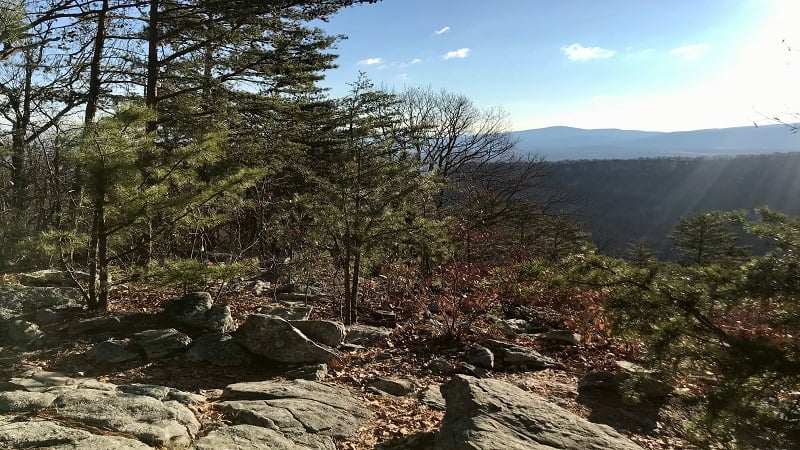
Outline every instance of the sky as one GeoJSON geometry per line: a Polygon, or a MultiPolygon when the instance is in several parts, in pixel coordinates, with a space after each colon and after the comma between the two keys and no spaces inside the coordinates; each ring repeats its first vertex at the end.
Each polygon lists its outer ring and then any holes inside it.
{"type": "Polygon", "coordinates": [[[323,84],[336,96],[346,95],[349,84],[363,71],[379,86],[399,91],[407,87],[429,87],[466,95],[480,108],[500,107],[507,112],[513,130],[560,126],[671,131],[774,123],[774,117],[797,122],[800,104],[800,0],[386,0],[377,3],[346,8],[322,26],[330,33],[348,36],[337,44],[338,68],[327,72],[323,84]]]}

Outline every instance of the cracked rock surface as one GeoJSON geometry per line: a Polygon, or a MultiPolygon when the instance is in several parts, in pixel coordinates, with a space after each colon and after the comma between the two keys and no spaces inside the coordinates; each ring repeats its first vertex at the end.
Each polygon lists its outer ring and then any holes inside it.
{"type": "Polygon", "coordinates": [[[542,398],[503,381],[488,379],[480,379],[464,375],[456,375],[451,381],[443,385],[441,389],[446,402],[446,411],[435,448],[454,450],[466,449],[475,450],[598,450],[605,449],[628,450],[642,450],[639,446],[609,427],[592,423],[542,398]]]}
{"type": "Polygon", "coordinates": [[[138,386],[118,386],[89,379],[73,378],[50,372],[39,372],[30,377],[12,379],[9,384],[18,388],[0,393],[0,448],[105,449],[142,449],[156,447],[169,450],[188,448],[201,427],[194,413],[177,399],[192,398],[192,394],[185,393],[169,388],[163,397],[154,394],[155,386],[148,390],[138,386]]]}
{"type": "Polygon", "coordinates": [[[218,403],[217,407],[221,409],[229,419],[239,423],[258,426],[277,431],[283,438],[291,441],[303,448],[325,449],[333,448],[333,438],[346,438],[355,436],[359,427],[371,414],[363,407],[346,391],[313,381],[302,380],[269,381],[231,384],[226,389],[222,399],[230,399],[218,403]]]}

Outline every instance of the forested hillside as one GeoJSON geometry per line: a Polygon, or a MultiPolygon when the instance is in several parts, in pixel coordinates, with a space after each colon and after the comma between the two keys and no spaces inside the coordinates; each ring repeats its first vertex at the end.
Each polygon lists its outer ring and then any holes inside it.
{"type": "Polygon", "coordinates": [[[757,207],[766,205],[791,214],[800,214],[800,204],[796,201],[800,193],[800,153],[776,153],[767,155],[709,158],[675,158],[615,160],[568,161],[552,163],[550,167],[553,184],[563,189],[575,203],[575,211],[581,218],[601,250],[618,254],[631,241],[642,239],[650,246],[670,256],[667,236],[681,218],[700,211],[745,209],[751,212],[757,207]]]}
{"type": "MultiPolygon", "coordinates": [[[[337,63],[337,37],[319,27],[347,8],[361,8],[378,0],[217,1],[213,0],[24,0],[0,5],[0,448],[323,448],[327,449],[552,448],[674,449],[722,445],[745,449],[795,448],[800,440],[799,311],[800,219],[779,212],[800,213],[800,153],[713,159],[600,160],[554,163],[518,151],[508,116],[499,108],[483,108],[461,93],[412,86],[398,92],[378,87],[361,71],[336,95],[319,84],[337,63]],[[628,242],[644,237],[663,250],[670,231],[675,237],[675,260],[659,261],[644,245],[615,258],[628,242]],[[739,240],[745,234],[762,245],[754,252],[739,240]],[[755,213],[694,211],[752,209],[767,204],[755,213]]],[[[440,61],[469,56],[467,47],[444,54],[440,61]]],[[[380,64],[382,58],[367,58],[356,66],[380,64]]],[[[644,142],[659,135],[635,132],[644,142]]],[[[610,143],[617,130],[604,130],[610,143]]]]}

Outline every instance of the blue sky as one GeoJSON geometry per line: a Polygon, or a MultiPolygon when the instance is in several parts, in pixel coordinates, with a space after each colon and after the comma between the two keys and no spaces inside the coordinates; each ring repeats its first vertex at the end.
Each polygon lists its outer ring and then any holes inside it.
{"type": "Polygon", "coordinates": [[[428,86],[468,95],[479,107],[503,107],[515,130],[561,125],[589,128],[614,128],[670,131],[767,123],[769,117],[780,116],[790,121],[792,112],[800,110],[800,54],[787,50],[787,44],[800,46],[800,0],[458,0],[385,0],[373,5],[359,5],[342,11],[323,26],[328,32],[349,36],[337,44],[339,68],[328,72],[323,85],[331,88],[333,95],[343,95],[361,70],[379,85],[398,90],[408,86],[428,86]]]}

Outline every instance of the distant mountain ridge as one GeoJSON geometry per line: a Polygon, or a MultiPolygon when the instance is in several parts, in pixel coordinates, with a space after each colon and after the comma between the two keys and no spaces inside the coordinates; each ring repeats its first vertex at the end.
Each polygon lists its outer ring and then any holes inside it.
{"type": "Polygon", "coordinates": [[[626,159],[681,156],[685,157],[745,155],[800,151],[800,136],[784,125],[769,125],[668,132],[610,129],[585,129],[561,126],[512,132],[512,136],[518,140],[517,153],[521,155],[537,154],[551,161],[591,159],[626,159]]]}

